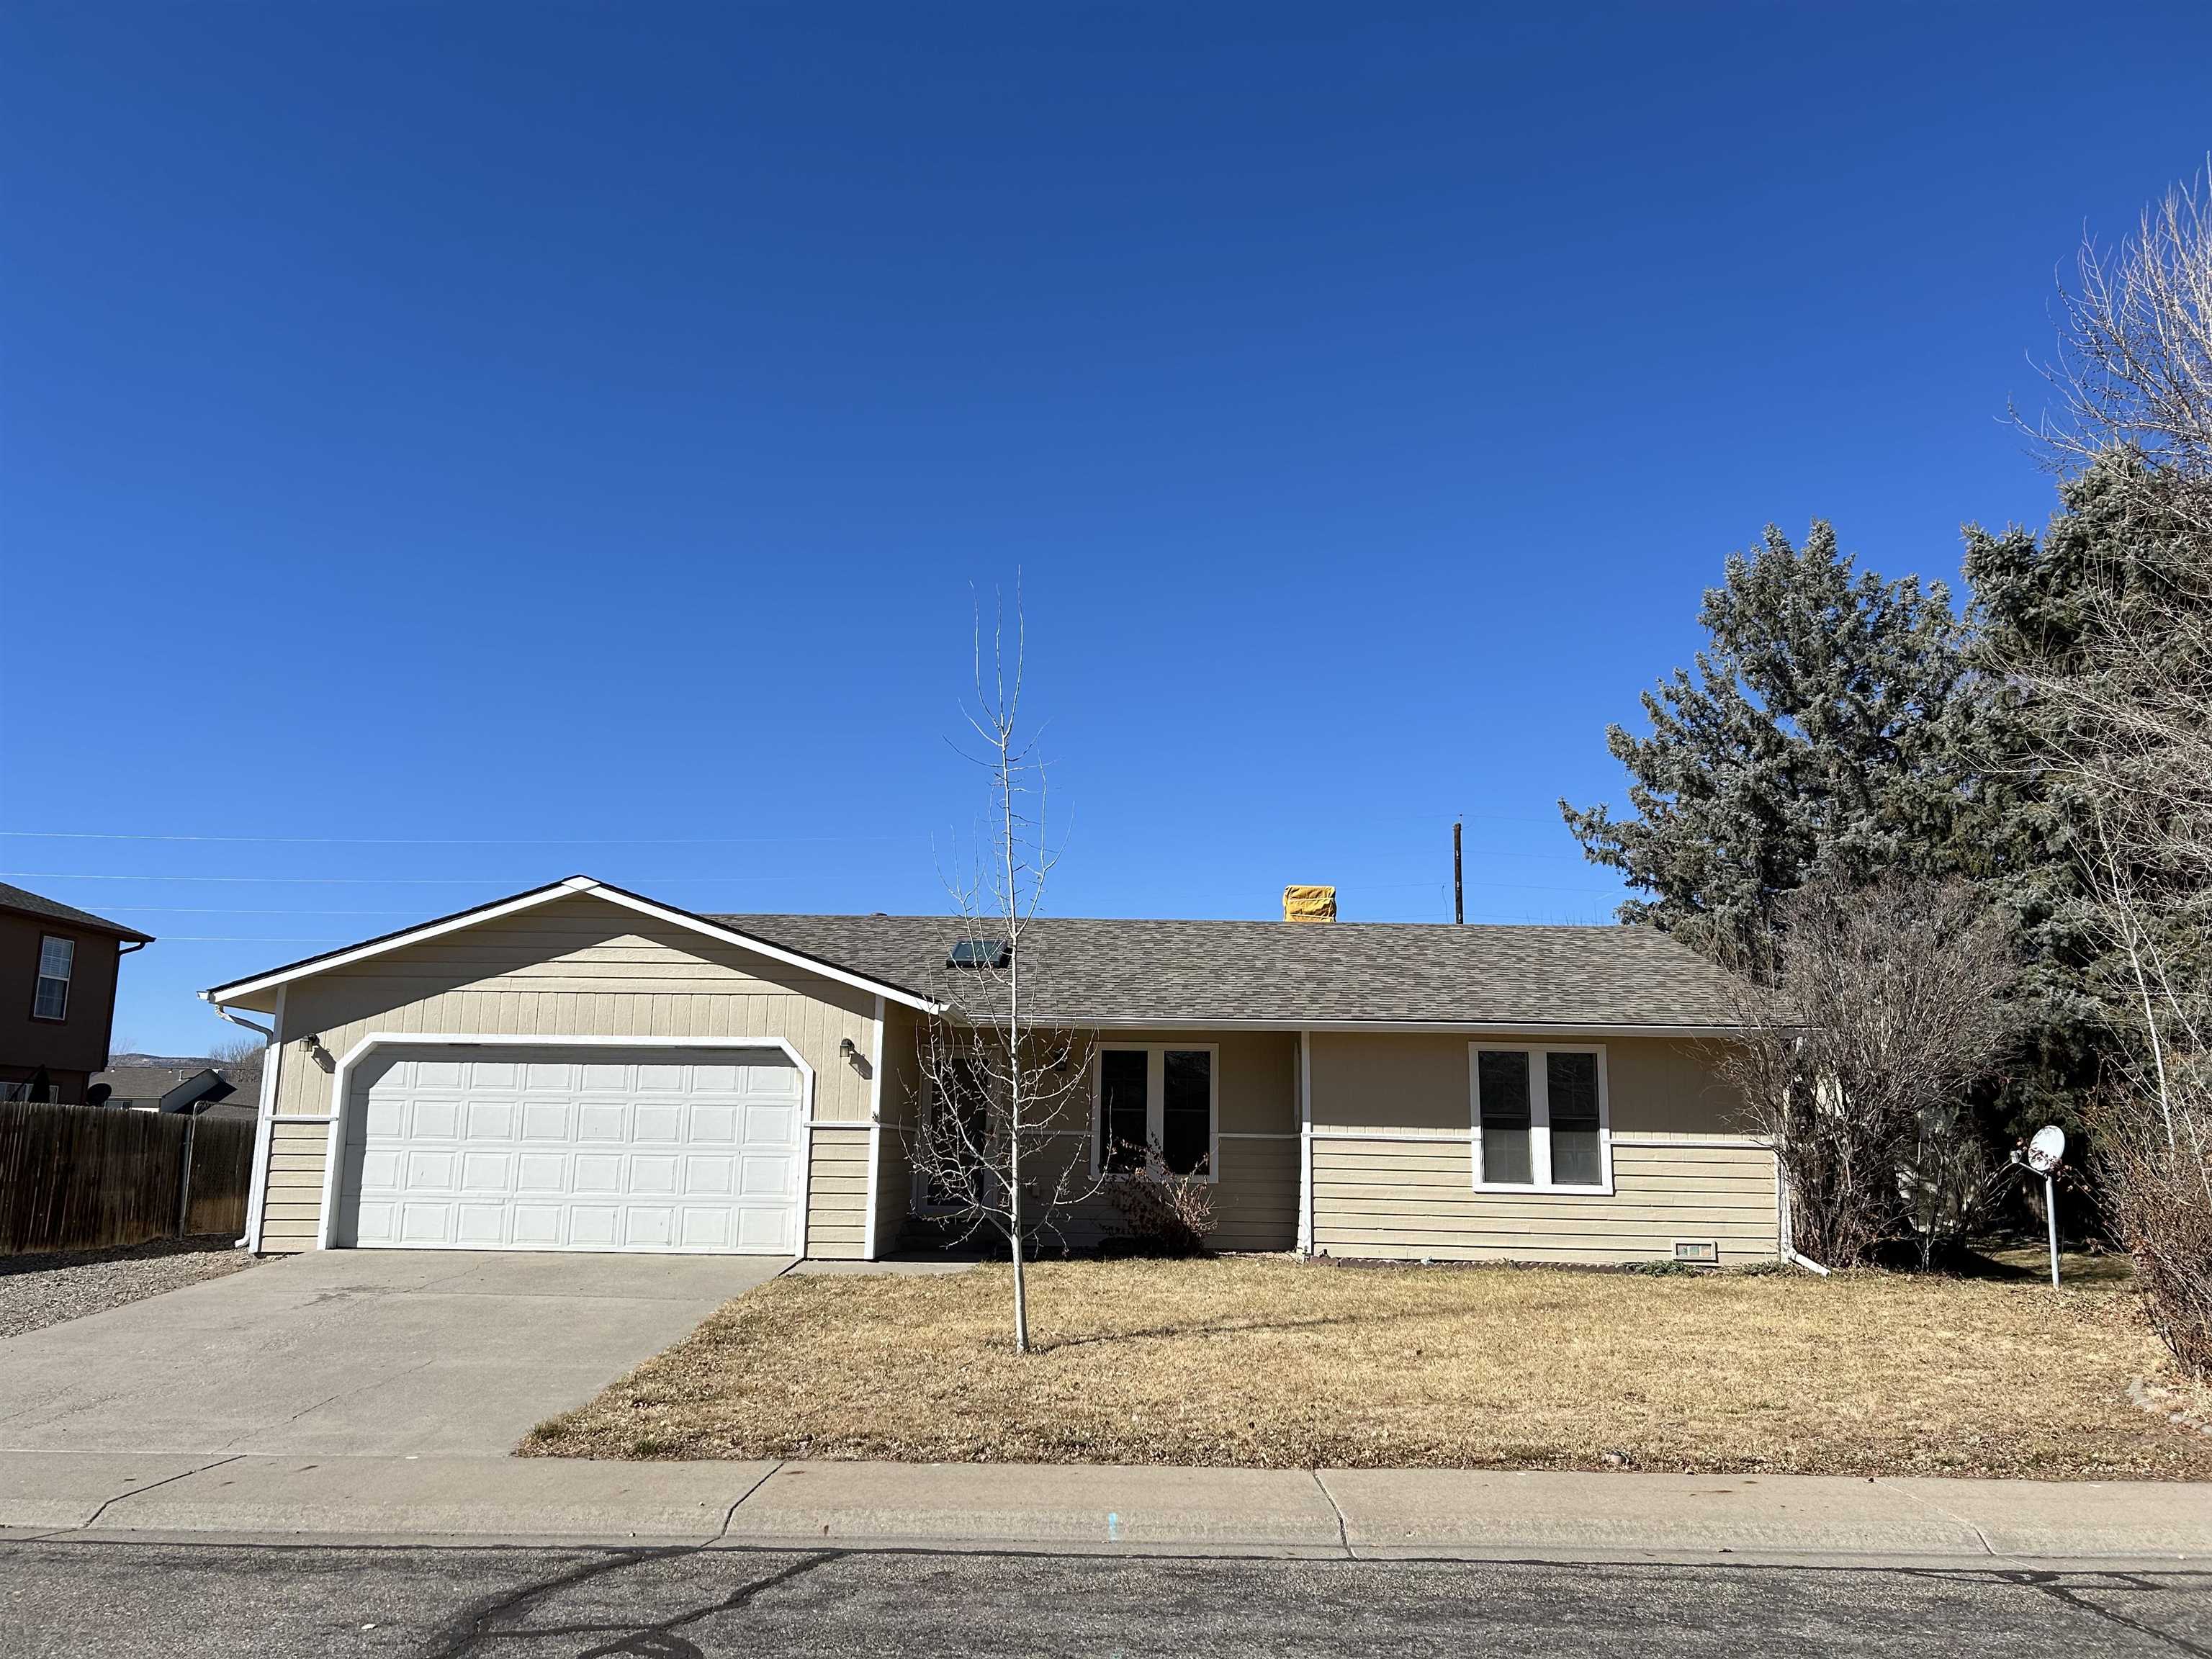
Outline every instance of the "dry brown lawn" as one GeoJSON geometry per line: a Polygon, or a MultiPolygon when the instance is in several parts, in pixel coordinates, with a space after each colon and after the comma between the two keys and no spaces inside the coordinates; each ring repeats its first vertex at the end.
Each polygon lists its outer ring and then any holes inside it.
{"type": "Polygon", "coordinates": [[[1009,1352],[1010,1272],[1001,1265],[950,1277],[783,1277],[752,1291],[580,1409],[539,1426],[521,1449],[534,1455],[646,1458],[786,1457],[1313,1467],[1444,1467],[2212,1478],[2212,1442],[2136,1408],[2125,1389],[2159,1362],[2133,1293],[1870,1274],[1822,1281],[1784,1275],[1644,1276],[1540,1268],[1360,1267],[1261,1258],[1185,1262],[1067,1262],[1032,1269],[1035,1354],[1009,1352]]]}

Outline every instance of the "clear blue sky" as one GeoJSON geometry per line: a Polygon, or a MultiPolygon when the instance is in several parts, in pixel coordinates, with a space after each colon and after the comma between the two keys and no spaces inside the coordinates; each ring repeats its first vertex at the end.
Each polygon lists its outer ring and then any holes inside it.
{"type": "Polygon", "coordinates": [[[1602,920],[1620,889],[1581,860],[1552,803],[1620,797],[1601,728],[1692,647],[1698,592],[1762,526],[1824,517],[1875,568],[1954,576],[1961,521],[2043,520],[2050,488],[2003,419],[2008,398],[2037,400],[2057,271],[2086,224],[2112,234],[2212,147],[2212,19],[2201,6],[2130,6],[2091,28],[2077,6],[1494,8],[80,4],[20,0],[0,13],[1,520],[10,665],[0,727],[0,828],[157,838],[0,837],[3,877],[161,934],[127,969],[117,1044],[191,1050],[222,1033],[192,989],[580,869],[695,908],[941,908],[938,856],[975,817],[976,782],[946,746],[967,675],[970,592],[1025,574],[1034,677],[1066,837],[1060,913],[1271,915],[1285,881],[1334,881],[1348,918],[1446,919],[1449,820],[1467,815],[1473,920],[1602,920]]]}

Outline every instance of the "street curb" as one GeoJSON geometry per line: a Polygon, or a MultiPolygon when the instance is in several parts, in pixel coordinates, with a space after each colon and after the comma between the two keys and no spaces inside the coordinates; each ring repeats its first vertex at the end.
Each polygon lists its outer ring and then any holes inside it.
{"type": "Polygon", "coordinates": [[[1955,1570],[2075,1565],[2212,1563],[2212,1483],[1997,1481],[1510,1471],[1272,1470],[1098,1466],[913,1465],[827,1462],[644,1463],[491,1457],[299,1458],[0,1451],[0,1550],[32,1541],[570,1547],[744,1551],[973,1553],[1364,1560],[1553,1561],[1911,1566],[1955,1570]]]}

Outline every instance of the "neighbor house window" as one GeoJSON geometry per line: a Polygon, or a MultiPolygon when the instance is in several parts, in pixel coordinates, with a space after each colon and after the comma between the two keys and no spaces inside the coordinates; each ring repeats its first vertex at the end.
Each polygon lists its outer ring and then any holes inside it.
{"type": "Polygon", "coordinates": [[[1479,1187],[1607,1190],[1612,1186],[1604,1051],[1599,1047],[1471,1044],[1474,1182],[1479,1187]]]}
{"type": "Polygon", "coordinates": [[[1158,1045],[1102,1045],[1096,1059],[1094,1161],[1098,1172],[1125,1172],[1141,1166],[1148,1146],[1157,1146],[1166,1166],[1177,1174],[1212,1176],[1218,1113],[1217,1050],[1212,1046],[1158,1045]]]}
{"type": "Polygon", "coordinates": [[[59,1021],[66,1018],[74,952],[74,940],[46,935],[41,938],[33,1014],[39,1019],[59,1021]]]}

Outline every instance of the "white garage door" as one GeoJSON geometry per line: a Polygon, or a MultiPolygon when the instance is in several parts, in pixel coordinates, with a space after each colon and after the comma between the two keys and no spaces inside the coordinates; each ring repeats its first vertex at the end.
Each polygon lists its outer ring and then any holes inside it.
{"type": "Polygon", "coordinates": [[[443,1049],[425,1047],[375,1054],[351,1087],[336,1243],[362,1247],[795,1254],[799,1251],[804,1124],[800,1073],[777,1050],[443,1049]]]}

